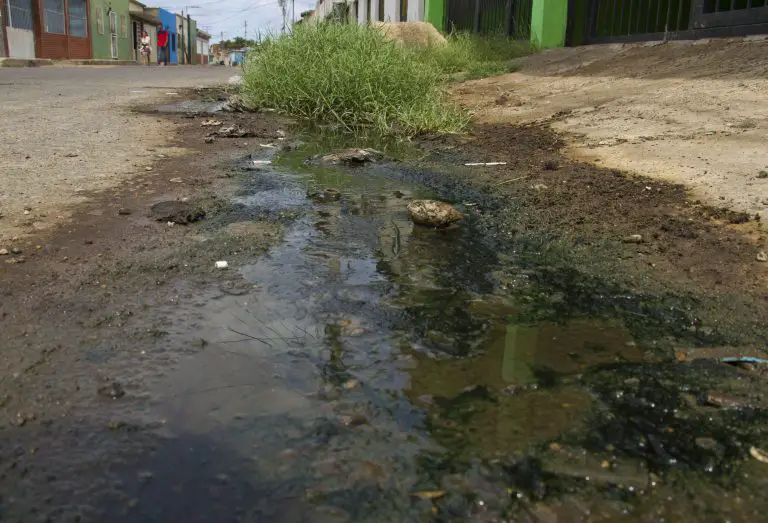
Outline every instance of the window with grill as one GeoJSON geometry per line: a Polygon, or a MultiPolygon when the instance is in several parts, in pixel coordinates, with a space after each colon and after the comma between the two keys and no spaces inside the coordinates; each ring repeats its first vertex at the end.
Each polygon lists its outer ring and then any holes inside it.
{"type": "Polygon", "coordinates": [[[71,36],[82,37],[88,37],[87,18],[87,0],[69,0],[68,4],[69,26],[69,33],[71,36]]]}
{"type": "Polygon", "coordinates": [[[66,34],[65,11],[64,0],[44,0],[43,5],[45,32],[56,34],[66,34]]]}
{"type": "Polygon", "coordinates": [[[110,11],[109,14],[109,30],[111,34],[116,34],[117,32],[117,13],[114,11],[110,11]]]}
{"type": "Polygon", "coordinates": [[[32,0],[8,0],[7,7],[7,25],[10,27],[19,29],[32,30],[34,29],[32,10],[32,0]]]}

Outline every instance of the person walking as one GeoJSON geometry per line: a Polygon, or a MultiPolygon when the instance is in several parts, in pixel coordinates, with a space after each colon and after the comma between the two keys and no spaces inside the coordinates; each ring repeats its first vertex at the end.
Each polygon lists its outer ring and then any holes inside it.
{"type": "Polygon", "coordinates": [[[140,43],[140,50],[142,58],[142,62],[149,66],[151,57],[151,39],[149,35],[146,31],[143,31],[140,43]]]}
{"type": "Polygon", "coordinates": [[[162,26],[158,26],[157,31],[158,60],[158,65],[162,65],[167,66],[169,61],[169,51],[168,46],[169,34],[167,29],[162,26]]]}

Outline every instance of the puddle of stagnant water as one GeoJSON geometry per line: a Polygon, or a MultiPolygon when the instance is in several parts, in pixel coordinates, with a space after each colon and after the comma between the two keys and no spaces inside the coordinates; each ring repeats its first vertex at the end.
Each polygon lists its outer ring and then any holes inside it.
{"type": "MultiPolygon", "coordinates": [[[[678,415],[691,400],[674,387],[675,373],[665,374],[620,317],[577,315],[564,321],[530,321],[521,302],[492,280],[501,263],[471,216],[457,229],[438,231],[412,226],[405,208],[409,198],[434,196],[432,191],[391,174],[390,167],[338,168],[303,167],[301,160],[323,146],[312,144],[286,155],[274,167],[254,174],[234,202],[256,215],[290,211],[296,218],[287,230],[283,243],[252,263],[230,268],[217,289],[192,289],[203,306],[174,312],[187,322],[175,340],[206,339],[205,349],[183,361],[155,388],[156,407],[167,420],[169,431],[213,439],[243,463],[220,473],[246,484],[256,495],[231,509],[249,521],[491,521],[493,517],[542,517],[553,513],[565,521],[627,519],[633,514],[639,522],[680,493],[712,500],[733,487],[735,476],[709,481],[707,474],[739,471],[739,445],[758,442],[764,418],[724,420],[740,430],[738,437],[706,428],[715,414],[697,409],[678,415]],[[306,193],[327,187],[341,190],[341,200],[322,203],[309,200],[306,193]],[[657,405],[646,400],[658,390],[657,405]],[[676,429],[690,440],[675,440],[676,429]]],[[[221,482],[178,470],[185,483],[221,482]]],[[[681,513],[694,515],[701,507],[692,501],[681,513]]],[[[734,498],[722,506],[733,512],[743,501],[734,498]]],[[[689,397],[696,397],[696,374],[688,385],[689,397]]],[[[749,497],[761,485],[739,485],[749,497]]],[[[742,379],[717,366],[724,380],[742,379]]],[[[150,521],[158,505],[143,516],[150,521]]]]}

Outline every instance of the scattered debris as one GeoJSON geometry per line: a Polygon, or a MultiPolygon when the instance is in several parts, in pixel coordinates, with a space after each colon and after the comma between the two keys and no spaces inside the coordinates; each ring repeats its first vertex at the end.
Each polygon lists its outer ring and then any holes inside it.
{"type": "Polygon", "coordinates": [[[9,259],[5,262],[8,264],[18,264],[25,263],[26,259],[24,257],[20,256],[18,257],[9,259]]]}
{"type": "Polygon", "coordinates": [[[145,169],[147,171],[151,171],[154,169],[150,166],[146,166],[145,169]]]}
{"type": "Polygon", "coordinates": [[[205,217],[205,211],[186,202],[174,201],[165,201],[154,204],[151,208],[150,213],[153,218],[158,221],[169,222],[183,225],[197,221],[205,217]]]}
{"type": "Polygon", "coordinates": [[[243,80],[242,76],[238,75],[232,75],[228,80],[228,84],[231,85],[238,85],[242,84],[243,80]]]}
{"type": "Polygon", "coordinates": [[[433,500],[441,498],[446,495],[446,491],[442,490],[426,490],[424,491],[420,491],[412,493],[411,492],[411,496],[424,500],[433,500]]]}
{"type": "Polygon", "coordinates": [[[365,425],[369,422],[366,417],[360,414],[355,414],[351,415],[343,415],[339,416],[339,420],[344,426],[351,427],[365,425]]]}
{"type": "Polygon", "coordinates": [[[268,165],[272,163],[270,160],[253,160],[253,164],[258,166],[263,165],[268,165]]]}
{"type": "Polygon", "coordinates": [[[434,227],[445,227],[464,218],[464,215],[449,204],[444,202],[433,200],[414,200],[408,204],[407,208],[411,218],[416,224],[434,227]]]}
{"type": "Polygon", "coordinates": [[[326,188],[321,191],[315,191],[309,192],[307,196],[311,199],[316,202],[321,202],[336,201],[340,200],[342,195],[340,191],[332,188],[326,188]]]}
{"type": "Polygon", "coordinates": [[[118,215],[124,215],[122,216],[129,215],[133,212],[129,209],[125,208],[120,208],[118,211],[118,215]]]}
{"type": "Polygon", "coordinates": [[[756,256],[756,260],[760,262],[764,262],[768,261],[768,254],[767,254],[763,251],[759,251],[756,256]]]}
{"type": "Polygon", "coordinates": [[[343,384],[343,388],[348,391],[359,391],[362,387],[361,383],[357,380],[355,379],[351,379],[349,380],[343,384]]]}
{"type": "Polygon", "coordinates": [[[21,254],[23,253],[22,249],[21,249],[17,247],[14,247],[10,249],[10,251],[11,253],[16,255],[21,254]]]}
{"type": "Polygon", "coordinates": [[[64,155],[67,158],[75,158],[79,156],[77,153],[68,153],[64,155]]]}
{"type": "Polygon", "coordinates": [[[644,242],[643,241],[643,236],[639,234],[633,234],[624,238],[623,241],[625,243],[635,243],[635,244],[644,242]]]}
{"type": "Polygon", "coordinates": [[[228,268],[228,263],[229,262],[221,260],[223,261],[216,261],[215,264],[215,268],[220,269],[224,269],[228,268]]]}
{"type": "Polygon", "coordinates": [[[204,140],[205,143],[208,144],[214,143],[215,140],[213,136],[207,136],[209,137],[205,137],[204,140]]]}
{"type": "Polygon", "coordinates": [[[221,137],[236,138],[241,138],[250,136],[250,132],[247,130],[242,128],[237,125],[233,125],[233,126],[220,129],[216,133],[216,135],[221,137]]]}
{"type": "Polygon", "coordinates": [[[739,356],[737,357],[726,357],[720,358],[720,361],[724,363],[733,364],[749,363],[756,364],[764,364],[768,365],[768,359],[758,357],[744,356],[739,356]]]}
{"type": "Polygon", "coordinates": [[[496,166],[507,165],[507,162],[472,162],[470,163],[466,163],[463,165],[468,166],[496,166]]]}
{"type": "Polygon", "coordinates": [[[544,162],[543,166],[545,170],[554,171],[558,170],[560,166],[559,162],[557,160],[553,159],[549,159],[544,162]]]}
{"type": "Polygon", "coordinates": [[[4,256],[9,254],[9,253],[8,249],[2,248],[4,249],[0,249],[0,256],[4,256]]]}
{"type": "Polygon", "coordinates": [[[527,177],[527,176],[523,175],[525,176],[520,176],[515,178],[504,180],[493,185],[492,187],[495,187],[516,181],[521,180],[527,177]]]}
{"type": "Polygon", "coordinates": [[[755,459],[761,463],[768,464],[768,453],[763,450],[756,447],[752,446],[749,451],[750,455],[755,459]]]}
{"type": "Polygon", "coordinates": [[[276,148],[277,146],[273,144],[259,144],[260,147],[265,148],[276,148]]]}
{"type": "Polygon", "coordinates": [[[248,106],[243,98],[239,95],[234,95],[229,98],[229,100],[222,106],[222,110],[228,112],[243,112],[248,110],[248,106]]]}
{"type": "Polygon", "coordinates": [[[206,127],[214,127],[221,126],[223,122],[213,119],[208,119],[210,120],[205,120],[201,122],[201,126],[206,127]]]}
{"type": "Polygon", "coordinates": [[[118,381],[114,381],[100,387],[99,386],[98,393],[99,395],[113,399],[119,399],[125,395],[125,391],[122,385],[118,381]]]}
{"type": "Polygon", "coordinates": [[[385,157],[383,153],[374,149],[367,149],[352,148],[320,156],[316,156],[308,160],[309,162],[318,160],[322,163],[329,164],[359,165],[370,162],[376,162],[381,160],[385,157]]]}
{"type": "Polygon", "coordinates": [[[180,177],[175,177],[170,179],[169,178],[169,182],[176,183],[182,183],[182,178],[180,177]]]}
{"type": "Polygon", "coordinates": [[[544,184],[538,183],[540,184],[535,184],[531,187],[535,190],[538,191],[548,190],[548,186],[544,184]]]}

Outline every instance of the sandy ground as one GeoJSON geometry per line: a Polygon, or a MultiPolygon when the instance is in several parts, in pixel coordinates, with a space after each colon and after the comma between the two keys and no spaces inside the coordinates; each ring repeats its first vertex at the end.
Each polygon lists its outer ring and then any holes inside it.
{"type": "Polygon", "coordinates": [[[0,156],[3,160],[0,176],[0,248],[9,248],[15,237],[22,238],[34,232],[46,229],[70,217],[74,205],[85,201],[91,192],[111,188],[147,169],[158,154],[173,155],[176,151],[172,149],[157,150],[173,138],[175,131],[169,121],[131,112],[131,107],[155,100],[167,99],[169,103],[178,98],[177,89],[224,83],[233,71],[227,68],[49,67],[24,69],[0,69],[0,156]]]}
{"type": "Polygon", "coordinates": [[[552,50],[528,59],[519,73],[464,83],[456,88],[457,99],[475,110],[478,122],[513,124],[547,121],[566,138],[570,157],[596,162],[600,165],[685,184],[693,190],[692,196],[706,202],[752,213],[768,211],[768,148],[765,137],[768,130],[768,40],[713,40],[694,42],[649,43],[644,45],[611,45],[552,50]]]}

